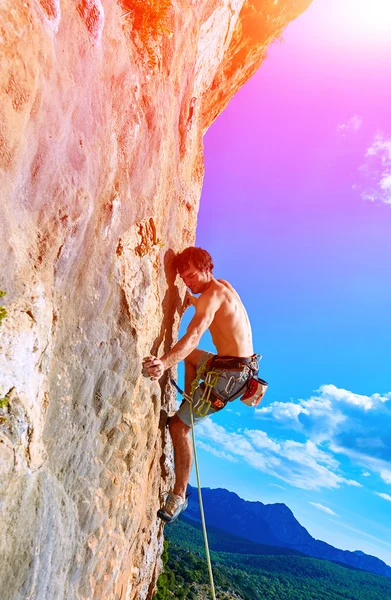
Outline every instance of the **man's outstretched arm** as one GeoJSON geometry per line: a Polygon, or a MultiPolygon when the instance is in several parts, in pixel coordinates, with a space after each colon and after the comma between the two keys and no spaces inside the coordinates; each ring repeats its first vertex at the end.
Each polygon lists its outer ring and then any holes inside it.
{"type": "Polygon", "coordinates": [[[174,345],[172,349],[160,358],[147,358],[143,365],[148,372],[152,379],[159,379],[163,374],[165,370],[177,364],[186,357],[198,346],[200,339],[203,334],[209,327],[213,321],[215,314],[220,306],[221,302],[216,293],[208,294],[207,292],[197,299],[196,308],[196,312],[188,327],[185,335],[174,345]]]}

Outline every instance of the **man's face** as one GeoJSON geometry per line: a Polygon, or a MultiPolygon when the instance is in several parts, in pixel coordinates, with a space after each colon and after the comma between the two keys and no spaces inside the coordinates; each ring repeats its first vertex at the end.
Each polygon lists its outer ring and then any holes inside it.
{"type": "Polygon", "coordinates": [[[196,268],[192,262],[190,262],[187,268],[180,273],[180,277],[193,294],[201,293],[210,281],[210,275],[209,271],[202,271],[196,268]]]}

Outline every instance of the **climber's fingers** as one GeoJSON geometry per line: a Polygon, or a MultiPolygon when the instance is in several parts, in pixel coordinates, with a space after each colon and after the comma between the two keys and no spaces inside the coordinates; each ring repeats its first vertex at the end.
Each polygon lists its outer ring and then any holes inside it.
{"type": "Polygon", "coordinates": [[[143,363],[143,369],[152,380],[156,380],[160,378],[163,374],[165,369],[162,361],[156,357],[148,357],[144,358],[143,363]]]}

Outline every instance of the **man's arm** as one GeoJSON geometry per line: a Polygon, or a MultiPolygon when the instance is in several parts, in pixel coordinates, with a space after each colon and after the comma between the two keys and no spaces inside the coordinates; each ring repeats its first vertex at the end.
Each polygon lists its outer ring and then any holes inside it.
{"type": "Polygon", "coordinates": [[[210,293],[206,292],[197,300],[196,307],[196,312],[188,327],[185,335],[175,344],[171,350],[161,357],[161,359],[153,358],[148,360],[144,363],[144,367],[150,374],[154,378],[159,379],[165,370],[175,365],[185,358],[197,347],[202,335],[209,327],[213,321],[215,314],[220,307],[221,303],[221,299],[216,292],[210,293]]]}
{"type": "Polygon", "coordinates": [[[161,359],[167,369],[177,364],[185,358],[197,347],[202,336],[212,323],[216,312],[220,306],[221,301],[219,301],[216,293],[210,294],[206,293],[197,300],[195,306],[196,310],[195,314],[190,322],[186,333],[174,346],[171,350],[164,355],[161,359]]]}
{"type": "Polygon", "coordinates": [[[193,306],[195,307],[197,306],[198,298],[194,296],[187,290],[186,293],[184,300],[183,307],[183,313],[189,306],[193,306]]]}

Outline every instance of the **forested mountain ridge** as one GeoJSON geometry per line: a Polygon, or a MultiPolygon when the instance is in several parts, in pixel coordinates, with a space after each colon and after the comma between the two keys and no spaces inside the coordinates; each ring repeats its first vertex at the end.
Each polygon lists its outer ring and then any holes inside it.
{"type": "MultiPolygon", "coordinates": [[[[331,562],[304,556],[293,550],[252,543],[211,526],[208,530],[209,541],[217,600],[391,600],[391,582],[388,578],[368,573],[351,567],[338,565],[331,562]],[[231,549],[223,552],[222,548],[231,549]]],[[[158,581],[158,589],[154,600],[206,600],[210,598],[210,586],[201,527],[197,522],[186,520],[182,517],[177,522],[165,527],[165,549],[163,555],[164,571],[158,581]]]]}
{"type": "MultiPolygon", "coordinates": [[[[257,543],[283,547],[297,550],[305,555],[328,560],[344,564],[380,575],[391,577],[391,567],[378,558],[359,551],[353,552],[336,548],[327,543],[312,537],[308,532],[297,520],[290,509],[284,504],[264,504],[260,502],[252,502],[244,500],[234,493],[222,488],[216,489],[202,488],[203,500],[208,526],[214,526],[230,533],[257,543]]],[[[186,512],[186,516],[199,522],[200,518],[197,489],[191,488],[191,494],[189,500],[189,507],[186,512]]]]}

